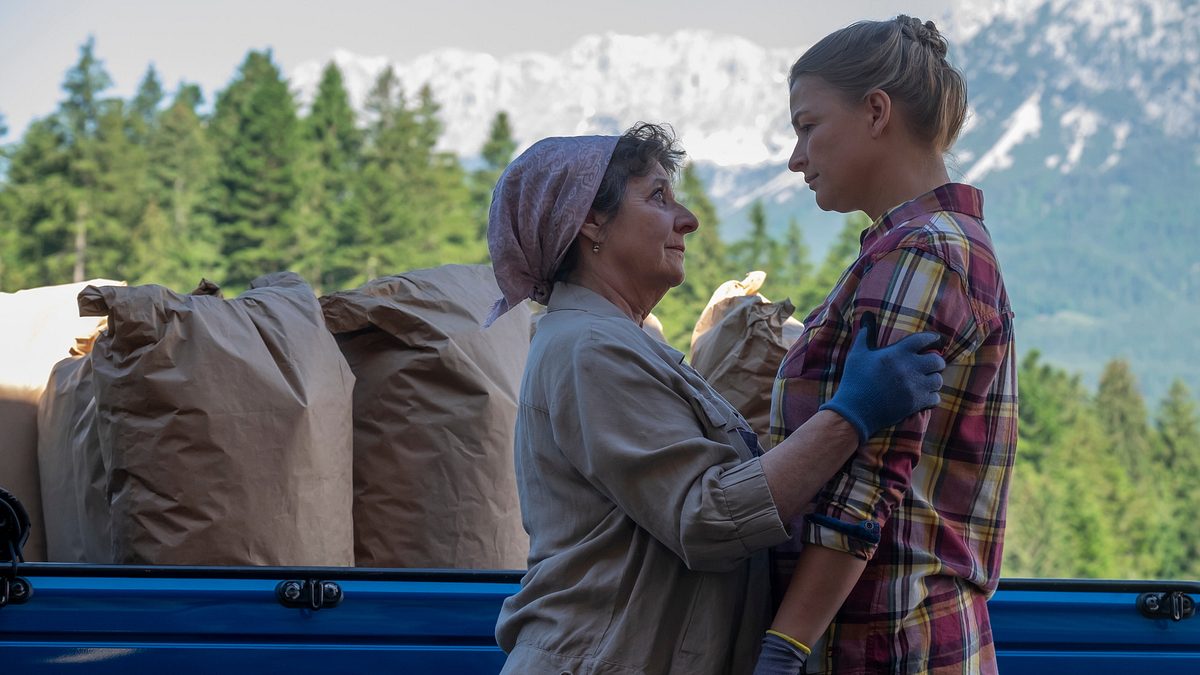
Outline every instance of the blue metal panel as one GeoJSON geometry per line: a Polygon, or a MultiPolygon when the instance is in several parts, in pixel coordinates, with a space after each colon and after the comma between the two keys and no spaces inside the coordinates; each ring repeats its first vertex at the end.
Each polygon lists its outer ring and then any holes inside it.
{"type": "Polygon", "coordinates": [[[57,566],[57,576],[38,576],[29,569],[48,566],[27,565],[22,571],[36,589],[29,603],[0,609],[0,673],[210,673],[214,672],[365,673],[377,672],[467,674],[498,672],[505,658],[494,642],[493,631],[502,599],[516,591],[515,576],[508,581],[474,582],[465,574],[380,573],[339,570],[280,570],[271,578],[227,578],[220,569],[210,570],[207,578],[174,578],[169,567],[147,577],[66,576],[66,566],[57,566]],[[337,578],[345,597],[338,607],[316,611],[284,608],[275,597],[277,581],[294,578],[337,578]]]}
{"type": "Polygon", "coordinates": [[[419,647],[376,645],[363,646],[315,644],[311,645],[225,644],[215,642],[202,645],[171,643],[97,643],[72,647],[16,644],[0,646],[0,658],[3,662],[3,672],[15,675],[48,675],[84,673],[102,675],[158,674],[183,675],[194,673],[199,675],[244,673],[333,674],[405,673],[410,674],[435,673],[441,675],[496,675],[504,664],[504,654],[497,647],[419,647]]]}
{"type": "Polygon", "coordinates": [[[1139,613],[1135,603],[1139,593],[1175,589],[1194,593],[1200,590],[1200,584],[1172,582],[1091,582],[1075,580],[1013,580],[1002,583],[1001,588],[988,604],[1001,672],[1061,675],[1107,672],[1120,673],[1200,672],[1200,617],[1177,622],[1167,619],[1149,619],[1139,613]]]}
{"type": "MultiPolygon", "coordinates": [[[[21,574],[32,581],[36,593],[28,603],[0,609],[0,673],[264,673],[434,673],[438,675],[495,674],[505,658],[494,642],[493,629],[502,599],[517,590],[518,574],[348,569],[120,568],[41,564],[22,566],[21,574]],[[285,608],[276,601],[275,584],[285,579],[335,579],[345,592],[341,606],[317,611],[285,608]]],[[[1170,584],[1149,584],[1007,580],[989,605],[1002,672],[1061,675],[1102,672],[1200,672],[1200,617],[1179,622],[1141,617],[1134,604],[1138,592],[1167,588],[1170,584]]],[[[1174,584],[1199,596],[1200,584],[1174,584]]]]}

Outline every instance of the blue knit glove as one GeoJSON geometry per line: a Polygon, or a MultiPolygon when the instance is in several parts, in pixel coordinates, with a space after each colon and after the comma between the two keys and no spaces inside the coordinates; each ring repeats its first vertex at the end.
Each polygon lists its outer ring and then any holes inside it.
{"type": "Polygon", "coordinates": [[[799,675],[804,672],[808,655],[795,646],[776,635],[768,634],[763,638],[762,647],[753,675],[799,675]]]}
{"type": "Polygon", "coordinates": [[[861,444],[879,430],[896,424],[918,411],[935,406],[940,402],[939,390],[942,386],[941,372],[946,366],[941,355],[934,352],[921,353],[937,346],[942,337],[936,333],[923,332],[910,335],[887,347],[877,348],[877,331],[875,315],[866,312],[845,363],[844,371],[835,395],[819,409],[836,411],[856,428],[861,444]]]}

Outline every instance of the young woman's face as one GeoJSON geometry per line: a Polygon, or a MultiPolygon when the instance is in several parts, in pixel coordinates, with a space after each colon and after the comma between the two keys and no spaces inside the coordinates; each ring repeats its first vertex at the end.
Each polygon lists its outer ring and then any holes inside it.
{"type": "Polygon", "coordinates": [[[798,139],[788,164],[790,171],[802,173],[806,182],[815,193],[817,205],[825,211],[850,212],[864,208],[864,200],[871,188],[869,179],[878,160],[872,153],[871,118],[865,105],[857,106],[847,100],[845,95],[817,76],[800,76],[791,88],[790,105],[791,120],[798,139]]]}
{"type": "MultiPolygon", "coordinates": [[[[629,178],[618,212],[604,227],[605,234],[600,258],[619,267],[622,276],[639,292],[660,290],[664,294],[669,288],[679,285],[684,280],[684,262],[685,236],[698,228],[698,221],[692,213],[675,199],[669,175],[661,165],[656,164],[647,176],[629,178]]],[[[590,251],[584,251],[581,255],[590,255],[590,251]]]]}

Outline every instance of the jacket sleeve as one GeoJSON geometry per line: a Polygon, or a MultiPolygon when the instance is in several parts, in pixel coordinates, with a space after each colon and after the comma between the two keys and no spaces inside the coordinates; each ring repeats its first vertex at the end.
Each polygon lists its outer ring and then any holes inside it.
{"type": "Polygon", "coordinates": [[[638,348],[638,335],[627,341],[594,337],[579,343],[558,378],[549,412],[556,443],[579,472],[626,515],[680,557],[691,570],[728,571],[752,553],[789,538],[771,496],[758,458],[742,462],[731,445],[707,438],[702,417],[707,403],[680,392],[690,388],[658,354],[638,348]]]}

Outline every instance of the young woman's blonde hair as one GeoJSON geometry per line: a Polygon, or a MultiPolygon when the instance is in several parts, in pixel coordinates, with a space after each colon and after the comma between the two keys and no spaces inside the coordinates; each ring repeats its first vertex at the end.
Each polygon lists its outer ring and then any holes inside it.
{"type": "Polygon", "coordinates": [[[789,89],[801,76],[816,76],[847,95],[854,102],[861,101],[871,90],[882,89],[903,110],[913,132],[942,152],[948,152],[960,132],[967,113],[967,87],[962,75],[946,59],[948,43],[932,22],[901,15],[891,20],[858,22],[828,35],[804,53],[792,67],[789,77],[789,89]]]}

